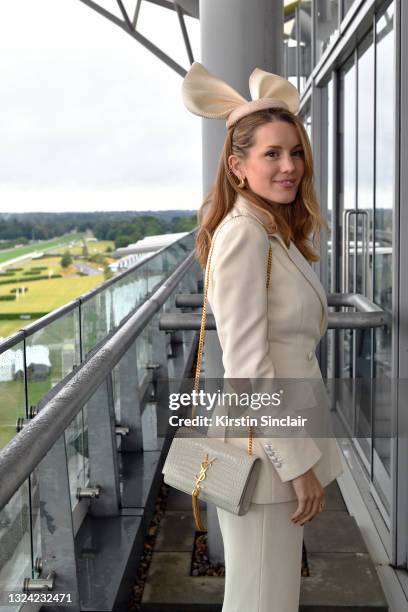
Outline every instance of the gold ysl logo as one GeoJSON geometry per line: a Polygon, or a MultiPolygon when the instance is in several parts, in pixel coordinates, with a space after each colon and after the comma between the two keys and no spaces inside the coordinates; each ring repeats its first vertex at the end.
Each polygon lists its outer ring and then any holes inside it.
{"type": "Polygon", "coordinates": [[[214,462],[216,458],[209,460],[208,455],[206,453],[205,457],[200,466],[200,471],[199,475],[195,475],[196,480],[195,485],[195,487],[193,491],[193,494],[198,495],[196,494],[201,490],[200,483],[206,478],[206,474],[208,469],[213,462],[214,462]]]}

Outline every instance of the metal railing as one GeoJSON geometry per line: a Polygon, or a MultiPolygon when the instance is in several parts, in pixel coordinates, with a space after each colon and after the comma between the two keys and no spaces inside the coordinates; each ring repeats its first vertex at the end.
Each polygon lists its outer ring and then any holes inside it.
{"type": "MultiPolygon", "coordinates": [[[[380,307],[361,294],[348,293],[350,294],[331,293],[327,297],[329,307],[352,307],[356,309],[356,312],[329,312],[328,317],[328,329],[358,329],[378,327],[385,325],[389,322],[389,317],[385,311],[380,307]]],[[[160,329],[168,331],[173,330],[200,330],[201,314],[197,313],[172,313],[160,316],[160,329]]],[[[203,294],[189,295],[179,294],[176,299],[176,305],[181,308],[201,308],[203,301],[203,294]]],[[[216,326],[215,319],[213,314],[207,313],[206,322],[206,330],[215,330],[216,326]]]]}
{"type": "MultiPolygon", "coordinates": [[[[120,518],[124,508],[131,507],[130,515],[143,531],[147,529],[148,518],[147,506],[154,508],[150,498],[155,497],[163,446],[157,435],[157,423],[161,398],[154,394],[156,380],[183,379],[185,369],[190,367],[197,334],[167,335],[158,330],[158,314],[175,310],[175,294],[180,291],[196,291],[201,272],[193,252],[194,236],[192,232],[175,246],[171,245],[102,286],[24,330],[1,345],[3,353],[16,348],[24,351],[20,358],[24,367],[20,379],[0,382],[3,422],[11,433],[18,419],[21,431],[14,434],[0,453],[0,589],[4,594],[11,591],[51,589],[54,594],[71,593],[70,611],[84,605],[98,605],[92,598],[102,597],[91,585],[98,581],[80,571],[77,540],[85,527],[84,519],[91,516],[120,518]],[[109,292],[111,299],[115,298],[116,279],[121,288],[124,282],[135,282],[135,270],[144,274],[146,292],[134,302],[137,310],[125,314],[115,325],[104,327],[105,337],[96,336],[83,361],[58,380],[50,380],[48,371],[42,380],[39,372],[29,371],[27,343],[21,342],[47,331],[50,338],[49,328],[88,303],[109,292]],[[151,488],[150,497],[142,502],[133,498],[135,481],[127,490],[123,474],[123,462],[143,451],[153,451],[154,467],[149,474],[141,474],[137,494],[151,488]],[[23,409],[7,411],[7,402],[11,402],[17,390],[23,409]],[[34,405],[30,387],[35,384],[44,391],[34,405]],[[147,278],[146,267],[158,273],[155,278],[147,278]],[[139,511],[147,516],[140,524],[139,511]]],[[[129,550],[120,550],[119,555],[132,554],[131,538],[117,546],[128,545],[129,550]]],[[[144,536],[134,533],[140,544],[144,536]]]]}
{"type": "Polygon", "coordinates": [[[195,235],[193,231],[101,285],[29,325],[0,343],[0,404],[9,406],[0,413],[0,448],[8,442],[17,417],[27,418],[44,395],[62,380],[116,329],[133,312],[138,308],[177,267],[194,248],[195,235]]]}

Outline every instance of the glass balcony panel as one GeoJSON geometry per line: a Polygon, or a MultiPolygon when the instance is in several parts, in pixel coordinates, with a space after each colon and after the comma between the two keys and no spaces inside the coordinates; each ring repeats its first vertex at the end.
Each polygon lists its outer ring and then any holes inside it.
{"type": "Polygon", "coordinates": [[[111,294],[113,317],[113,326],[118,327],[123,320],[132,312],[145,300],[148,289],[147,269],[145,263],[127,275],[109,288],[111,294]]]}
{"type": "Polygon", "coordinates": [[[24,365],[23,355],[24,345],[22,340],[14,346],[0,353],[0,449],[4,447],[16,434],[16,422],[19,417],[26,418],[25,386],[24,365]]]}
{"type": "Polygon", "coordinates": [[[110,330],[110,321],[111,317],[110,308],[111,304],[110,299],[106,297],[108,293],[107,289],[99,292],[81,305],[82,349],[82,353],[84,357],[101,341],[106,337],[110,330]]]}
{"type": "Polygon", "coordinates": [[[86,404],[82,409],[83,434],[83,452],[84,474],[84,483],[85,487],[89,483],[90,475],[89,448],[88,427],[87,408],[86,404]]]}
{"type": "Polygon", "coordinates": [[[139,265],[135,270],[82,304],[82,324],[83,354],[87,355],[91,349],[116,327],[132,312],[145,301],[148,296],[166,279],[194,248],[195,242],[195,234],[193,233],[176,242],[167,249],[139,265]]]}
{"type": "Polygon", "coordinates": [[[136,341],[136,354],[138,371],[139,381],[139,389],[142,391],[145,387],[146,383],[150,378],[150,374],[147,366],[152,360],[152,349],[151,326],[149,323],[137,338],[136,341]]]}
{"type": "Polygon", "coordinates": [[[179,241],[170,246],[167,251],[168,261],[168,265],[169,273],[173,272],[182,262],[193,249],[194,247],[188,242],[179,241]]]}
{"type": "MultiPolygon", "coordinates": [[[[41,490],[38,471],[36,468],[30,476],[31,511],[32,551],[33,564],[37,558],[42,558],[41,531],[41,501],[40,494],[41,490]]],[[[32,577],[38,577],[34,572],[32,577]]]]}
{"type": "Polygon", "coordinates": [[[35,406],[43,396],[68,374],[72,371],[74,365],[80,364],[79,329],[78,310],[76,309],[63,315],[32,334],[26,340],[26,357],[28,400],[28,406],[35,406]]]}
{"type": "Polygon", "coordinates": [[[87,479],[85,471],[84,432],[82,410],[73,420],[65,431],[65,441],[67,458],[71,503],[73,509],[78,502],[77,495],[77,488],[84,487],[87,479]]]}
{"type": "MultiPolygon", "coordinates": [[[[10,591],[22,591],[24,579],[33,577],[32,570],[31,532],[30,527],[30,506],[28,480],[18,490],[7,504],[0,512],[0,591],[3,597],[10,591]]],[[[19,610],[20,606],[13,606],[1,605],[5,603],[4,598],[0,603],[1,610],[19,610]]]]}
{"type": "Polygon", "coordinates": [[[112,383],[113,397],[115,417],[117,423],[122,423],[121,412],[121,394],[119,374],[120,374],[120,360],[119,363],[113,368],[112,373],[112,383]]]}
{"type": "Polygon", "coordinates": [[[147,271],[147,275],[148,291],[151,295],[160,285],[165,279],[168,275],[167,270],[168,272],[167,265],[168,259],[164,253],[160,253],[146,262],[147,271]]]}

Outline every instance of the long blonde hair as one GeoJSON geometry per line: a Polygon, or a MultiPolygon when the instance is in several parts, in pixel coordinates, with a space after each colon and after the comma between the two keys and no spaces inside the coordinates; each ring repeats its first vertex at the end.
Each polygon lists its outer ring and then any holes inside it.
{"type": "Polygon", "coordinates": [[[313,246],[317,246],[321,226],[328,228],[327,222],[321,214],[319,204],[314,185],[313,158],[309,138],[301,119],[286,109],[274,108],[255,112],[239,120],[237,124],[228,130],[219,163],[215,182],[212,190],[204,199],[198,214],[199,227],[196,240],[196,256],[202,267],[205,268],[213,234],[219,224],[232,208],[238,194],[241,194],[257,208],[266,213],[270,220],[266,227],[268,231],[279,231],[288,246],[291,239],[308,261],[319,261],[320,257],[312,248],[310,241],[311,235],[313,246]],[[244,160],[255,141],[255,130],[268,122],[283,121],[294,125],[297,130],[304,153],[305,170],[294,202],[290,205],[282,205],[270,202],[252,191],[249,186],[244,190],[239,189],[235,178],[229,174],[228,158],[233,154],[244,160]]]}

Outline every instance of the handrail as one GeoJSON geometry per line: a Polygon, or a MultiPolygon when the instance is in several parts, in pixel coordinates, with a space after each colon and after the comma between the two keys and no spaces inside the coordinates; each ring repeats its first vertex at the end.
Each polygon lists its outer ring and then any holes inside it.
{"type": "Polygon", "coordinates": [[[338,328],[361,329],[389,325],[391,321],[391,316],[379,306],[362,294],[354,293],[333,293],[328,295],[328,307],[352,307],[356,308],[357,312],[335,312],[329,313],[329,328],[338,328]]]}
{"type": "MultiPolygon", "coordinates": [[[[389,315],[380,307],[361,294],[353,293],[342,294],[340,293],[332,293],[327,295],[328,307],[336,307],[345,306],[357,308],[357,312],[340,312],[342,313],[329,312],[328,317],[328,329],[361,329],[379,327],[389,324],[389,315]]],[[[160,315],[159,329],[168,331],[185,330],[200,330],[201,316],[199,313],[172,313],[160,315]]],[[[176,306],[181,307],[192,307],[190,308],[202,307],[203,294],[179,294],[176,298],[176,306]]],[[[211,330],[216,330],[216,325],[214,315],[207,313],[206,329],[211,330]]]]}
{"type": "Polygon", "coordinates": [[[133,273],[140,267],[144,266],[153,259],[176,245],[181,241],[185,241],[185,239],[196,231],[195,228],[184,236],[165,246],[148,257],[144,258],[126,270],[105,281],[100,285],[47,314],[38,319],[17,332],[0,343],[0,354],[12,347],[23,339],[28,337],[60,317],[67,314],[72,311],[112,285],[119,282],[128,275],[133,273]],[[17,336],[22,333],[21,337],[17,336]]]}
{"type": "Polygon", "coordinates": [[[191,252],[186,258],[156,292],[141,305],[106,342],[97,352],[92,354],[72,373],[67,377],[68,381],[40,411],[0,452],[0,510],[5,506],[14,494],[32,472],[69,425],[83,406],[92,396],[137,337],[175,289],[182,278],[195,262],[195,253],[191,252]]]}

